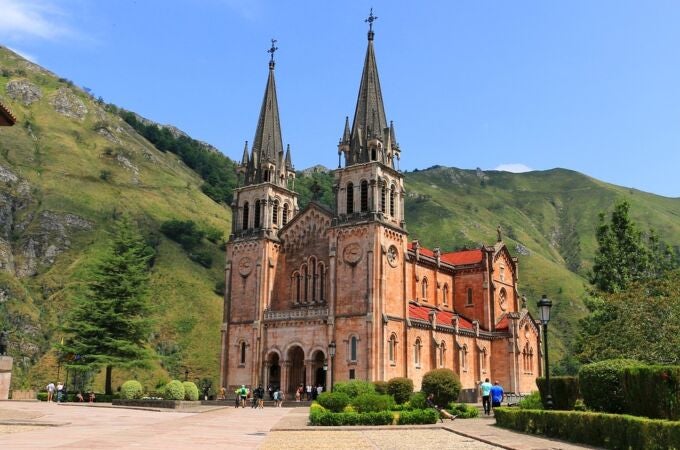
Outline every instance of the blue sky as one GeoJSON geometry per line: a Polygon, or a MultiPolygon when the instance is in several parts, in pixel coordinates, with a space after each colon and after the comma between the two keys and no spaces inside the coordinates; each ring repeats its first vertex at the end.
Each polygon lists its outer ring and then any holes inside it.
{"type": "Polygon", "coordinates": [[[267,74],[269,38],[278,39],[276,75],[284,143],[291,145],[294,165],[299,169],[316,164],[337,167],[337,145],[346,115],[353,115],[366,45],[366,17],[371,6],[377,16],[375,46],[388,120],[393,120],[402,150],[401,169],[425,168],[436,164],[489,170],[512,165],[538,170],[560,167],[576,170],[605,181],[671,197],[680,197],[680,25],[680,1],[447,1],[415,2],[382,0],[337,2],[246,0],[0,0],[0,43],[20,53],[110,102],[162,123],[174,124],[196,138],[212,143],[232,158],[240,158],[244,140],[252,141],[267,74]]]}

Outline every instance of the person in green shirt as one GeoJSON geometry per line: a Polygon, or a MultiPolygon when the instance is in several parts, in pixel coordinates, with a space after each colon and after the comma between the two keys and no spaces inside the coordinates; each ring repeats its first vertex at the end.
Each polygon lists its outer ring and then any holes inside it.
{"type": "Polygon", "coordinates": [[[491,404],[490,401],[490,393],[492,386],[490,382],[489,378],[486,378],[484,382],[480,384],[480,388],[482,395],[482,399],[483,407],[485,415],[490,415],[491,404]]]}

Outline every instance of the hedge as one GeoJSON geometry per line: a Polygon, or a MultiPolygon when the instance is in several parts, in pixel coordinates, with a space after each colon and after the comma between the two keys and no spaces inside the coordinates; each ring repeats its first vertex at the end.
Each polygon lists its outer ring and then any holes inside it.
{"type": "Polygon", "coordinates": [[[377,380],[379,381],[373,381],[374,388],[376,393],[381,394],[388,394],[387,387],[388,382],[377,380]]]}
{"type": "Polygon", "coordinates": [[[411,379],[404,377],[396,377],[391,379],[387,383],[387,393],[393,396],[396,403],[398,404],[402,404],[408,401],[413,393],[414,387],[413,381],[411,379]]]}
{"type": "Polygon", "coordinates": [[[422,390],[426,395],[434,394],[434,403],[441,406],[446,405],[457,399],[461,389],[461,384],[458,375],[450,369],[442,368],[432,370],[426,373],[423,377],[421,385],[422,390]]]}
{"type": "Polygon", "coordinates": [[[401,412],[397,422],[398,425],[421,424],[432,424],[436,423],[439,419],[440,415],[439,411],[432,408],[426,409],[418,409],[410,411],[403,411],[401,412]]]}
{"type": "MultiPolygon", "coordinates": [[[[111,403],[113,399],[117,399],[121,397],[118,393],[111,395],[107,395],[103,393],[95,393],[95,402],[100,403],[111,403]]],[[[47,392],[39,392],[37,395],[37,400],[42,401],[47,401],[47,392]]],[[[68,393],[65,402],[77,402],[77,400],[74,393],[68,393]]],[[[88,396],[89,392],[83,392],[84,401],[89,402],[88,396]]],[[[56,392],[53,400],[56,402],[56,392]]]]}
{"type": "Polygon", "coordinates": [[[310,412],[310,425],[327,426],[365,425],[389,425],[393,423],[393,414],[389,411],[372,412],[362,413],[351,412],[345,413],[334,413],[330,411],[322,411],[317,409],[310,412]]]}
{"type": "Polygon", "coordinates": [[[163,395],[164,399],[169,400],[184,400],[185,394],[185,390],[183,385],[181,381],[177,380],[173,380],[166,385],[163,389],[163,395]]]}
{"type": "Polygon", "coordinates": [[[143,388],[140,382],[136,380],[128,380],[122,384],[120,394],[122,399],[138,399],[142,398],[143,394],[143,388]]]}
{"type": "Polygon", "coordinates": [[[580,388],[585,405],[592,410],[613,413],[620,413],[624,411],[624,369],[641,366],[640,362],[628,359],[615,359],[611,360],[606,360],[582,366],[579,372],[580,388]]]}
{"type": "Polygon", "coordinates": [[[456,416],[460,419],[464,419],[475,418],[479,416],[479,409],[474,406],[462,403],[452,403],[445,409],[451,414],[456,416]]]}
{"type": "Polygon", "coordinates": [[[494,409],[496,425],[522,432],[556,438],[578,443],[611,449],[640,449],[653,450],[680,449],[680,422],[649,419],[635,416],[588,412],[565,411],[527,410],[503,407],[494,409]]]}
{"type": "Polygon", "coordinates": [[[347,382],[339,382],[334,385],[333,392],[341,392],[347,394],[350,398],[354,398],[361,394],[370,393],[375,393],[375,387],[372,382],[359,380],[354,380],[347,382]]]}
{"type": "Polygon", "coordinates": [[[188,381],[184,381],[183,383],[185,394],[184,400],[193,401],[197,401],[199,398],[199,393],[198,388],[195,383],[188,381]]]}
{"type": "MultiPolygon", "coordinates": [[[[550,388],[553,405],[553,409],[560,410],[573,410],[580,393],[579,388],[579,378],[572,376],[556,376],[550,378],[550,388]]],[[[544,407],[546,407],[546,401],[547,391],[546,380],[544,377],[536,378],[536,380],[544,407]]]]}
{"type": "Polygon", "coordinates": [[[626,413],[638,416],[644,416],[652,418],[674,420],[680,420],[680,366],[643,366],[624,369],[624,409],[626,413]]]}
{"type": "Polygon", "coordinates": [[[323,392],[317,397],[317,401],[322,407],[331,411],[337,413],[341,412],[350,402],[350,397],[346,393],[342,392],[323,392]]]}
{"type": "Polygon", "coordinates": [[[365,393],[367,394],[362,394],[351,400],[351,404],[358,413],[370,412],[389,411],[394,406],[395,402],[391,395],[380,395],[376,393],[365,393]]]}

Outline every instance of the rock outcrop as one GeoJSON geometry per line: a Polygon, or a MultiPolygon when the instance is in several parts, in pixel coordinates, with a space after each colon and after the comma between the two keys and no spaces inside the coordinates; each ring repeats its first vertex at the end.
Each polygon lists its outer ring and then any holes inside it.
{"type": "Polygon", "coordinates": [[[40,100],[42,93],[41,89],[37,86],[24,79],[13,79],[6,84],[6,92],[9,97],[17,101],[21,102],[25,105],[29,105],[34,102],[40,100]]]}
{"type": "Polygon", "coordinates": [[[68,88],[62,87],[56,93],[51,102],[56,112],[65,116],[81,120],[85,117],[88,112],[87,108],[83,101],[79,98],[70,90],[68,88]]]}

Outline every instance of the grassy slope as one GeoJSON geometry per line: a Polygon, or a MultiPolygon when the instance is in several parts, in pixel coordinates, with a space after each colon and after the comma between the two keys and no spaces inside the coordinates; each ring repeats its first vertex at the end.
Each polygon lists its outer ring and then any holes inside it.
{"type": "MultiPolygon", "coordinates": [[[[24,290],[26,295],[8,302],[8,311],[23,311],[32,317],[41,319],[45,341],[40,343],[45,351],[56,338],[56,319],[71,300],[73,283],[82,275],[85,267],[95,259],[106,237],[114,213],[127,212],[143,223],[146,230],[157,230],[160,223],[171,218],[190,219],[202,226],[211,226],[227,232],[230,228],[230,212],[204,195],[199,188],[203,182],[174,155],[159,152],[118,117],[107,113],[84,93],[75,88],[70,88],[86,105],[89,111],[83,121],[57,114],[49,101],[59,87],[69,87],[66,83],[26,62],[4,48],[0,48],[0,68],[11,71],[8,77],[0,76],[0,98],[14,113],[18,120],[16,126],[0,130],[0,163],[28,181],[33,189],[33,201],[23,215],[44,210],[76,214],[95,223],[92,231],[73,235],[71,250],[60,255],[54,265],[42,268],[39,275],[21,281],[2,273],[3,279],[15,285],[14,291],[24,290]],[[28,106],[12,101],[4,92],[9,79],[23,78],[40,87],[44,96],[41,100],[28,106]],[[138,177],[116,159],[115,154],[125,155],[138,169],[138,177]],[[121,142],[111,142],[95,131],[105,124],[121,142]],[[112,173],[109,182],[99,178],[102,170],[112,173]]],[[[216,376],[218,367],[219,329],[222,300],[213,291],[214,283],[220,279],[223,254],[217,246],[211,246],[214,256],[213,268],[208,270],[190,261],[178,245],[161,238],[157,263],[152,272],[151,301],[158,306],[157,335],[156,342],[176,342],[183,348],[177,369],[183,374],[185,366],[191,369],[192,376],[216,376]]],[[[54,357],[43,357],[27,375],[22,373],[22,381],[41,385],[47,377],[54,377],[54,357]]],[[[168,376],[157,366],[150,377],[163,378],[168,376]]]]}

